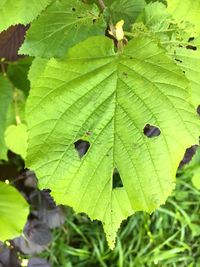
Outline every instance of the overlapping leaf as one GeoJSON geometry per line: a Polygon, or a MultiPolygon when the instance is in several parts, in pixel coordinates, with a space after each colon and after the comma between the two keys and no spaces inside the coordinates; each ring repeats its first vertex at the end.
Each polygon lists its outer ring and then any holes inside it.
{"type": "Polygon", "coordinates": [[[109,19],[111,19],[114,24],[123,19],[125,22],[125,28],[130,28],[130,25],[135,21],[137,17],[143,9],[144,8],[146,4],[145,0],[119,0],[121,1],[115,0],[105,0],[105,4],[106,4],[108,10],[105,11],[105,15],[107,14],[109,19]]]}
{"type": "Polygon", "coordinates": [[[0,182],[0,240],[3,241],[13,238],[21,234],[27,218],[29,211],[28,205],[26,201],[25,200],[15,188],[2,182],[0,182]]]}
{"type": "Polygon", "coordinates": [[[34,20],[48,5],[51,1],[52,0],[33,0],[29,1],[25,0],[1,0],[0,5],[0,32],[8,28],[9,26],[19,24],[27,24],[34,20]]]}
{"type": "MultiPolygon", "coordinates": [[[[188,89],[189,84],[183,73],[169,57],[156,41],[147,37],[137,38],[129,42],[122,53],[115,52],[112,41],[104,37],[93,37],[72,48],[64,61],[52,59],[46,64],[43,73],[36,72],[37,64],[35,64],[33,74],[31,75],[33,88],[31,90],[27,110],[29,134],[27,165],[36,172],[41,188],[50,188],[57,203],[65,204],[73,207],[78,212],[85,212],[93,219],[102,220],[110,247],[113,247],[117,229],[122,221],[134,212],[140,210],[151,212],[166,200],[175,185],[175,173],[181,159],[187,147],[198,142],[199,126],[199,120],[194,108],[189,103],[190,99],[188,89]],[[89,141],[90,147],[86,154],[81,159],[73,144],[81,140],[89,141]],[[144,133],[144,128],[146,124],[158,127],[161,135],[149,139],[144,133]],[[113,174],[117,169],[122,181],[123,187],[113,188],[113,174]]],[[[41,70],[40,61],[37,66],[41,70]]]]}
{"type": "Polygon", "coordinates": [[[97,35],[104,35],[106,27],[102,17],[99,17],[99,11],[97,5],[91,5],[85,4],[79,0],[58,0],[51,5],[35,22],[33,22],[31,27],[27,34],[25,43],[23,45],[20,50],[20,53],[24,54],[28,54],[33,56],[46,57],[48,58],[53,57],[61,57],[65,56],[67,50],[74,45],[90,36],[97,35]]]}

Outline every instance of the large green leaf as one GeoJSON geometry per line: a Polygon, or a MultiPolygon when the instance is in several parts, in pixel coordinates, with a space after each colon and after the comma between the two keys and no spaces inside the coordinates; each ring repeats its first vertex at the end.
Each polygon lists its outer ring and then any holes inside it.
{"type": "Polygon", "coordinates": [[[9,26],[19,24],[27,24],[34,20],[47,6],[52,0],[30,0],[32,1],[26,0],[1,0],[0,3],[0,32],[8,28],[9,26]]]}
{"type": "Polygon", "coordinates": [[[29,210],[28,204],[18,191],[13,187],[2,182],[0,182],[0,240],[3,241],[19,236],[22,232],[28,216],[29,210]]]}
{"type": "Polygon", "coordinates": [[[178,22],[187,21],[194,24],[196,28],[197,33],[200,33],[200,22],[199,18],[200,8],[200,1],[198,0],[167,0],[168,8],[169,11],[178,22]]]}
{"type": "Polygon", "coordinates": [[[5,144],[4,136],[4,132],[6,127],[6,119],[9,105],[10,105],[12,100],[13,90],[11,85],[7,78],[0,74],[0,160],[2,159],[6,160],[7,158],[7,148],[5,144]]]}
{"type": "Polygon", "coordinates": [[[67,50],[75,44],[85,39],[90,36],[95,35],[104,35],[106,27],[102,17],[99,17],[99,11],[97,5],[90,5],[82,3],[80,0],[59,0],[54,3],[33,23],[31,27],[28,31],[25,42],[21,48],[20,53],[24,54],[28,54],[33,56],[46,57],[48,58],[53,57],[61,57],[65,56],[67,50]]]}
{"type": "Polygon", "coordinates": [[[42,74],[30,76],[37,79],[33,84],[27,106],[27,114],[29,133],[27,159],[26,163],[28,167],[35,171],[39,180],[40,188],[50,188],[56,202],[72,206],[76,212],[85,212],[93,219],[102,220],[110,247],[113,247],[117,229],[122,221],[134,212],[141,210],[151,212],[157,207],[164,202],[175,186],[175,176],[178,165],[184,154],[186,148],[198,142],[199,126],[199,120],[194,108],[189,104],[188,82],[183,73],[156,42],[149,38],[134,38],[124,49],[124,53],[115,53],[112,41],[104,37],[93,37],[72,48],[64,61],[52,59],[48,62],[42,74]],[[85,140],[90,143],[89,150],[81,159],[73,144],[79,140],[85,140]],[[150,139],[144,134],[143,129],[148,124],[158,127],[162,131],[160,135],[150,139]],[[113,188],[113,173],[117,168],[124,187],[113,188]]]}

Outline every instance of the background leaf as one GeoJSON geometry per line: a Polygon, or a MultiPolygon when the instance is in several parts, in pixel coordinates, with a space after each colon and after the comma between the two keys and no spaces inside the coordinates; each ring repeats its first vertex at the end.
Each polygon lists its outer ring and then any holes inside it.
{"type": "Polygon", "coordinates": [[[9,149],[10,150],[16,154],[20,155],[24,160],[26,156],[27,144],[27,127],[26,125],[21,123],[22,124],[16,125],[11,125],[6,129],[5,134],[5,139],[6,145],[9,149]]]}
{"type": "Polygon", "coordinates": [[[6,120],[8,108],[12,101],[12,97],[13,93],[12,85],[10,83],[7,79],[7,78],[0,74],[0,115],[1,113],[0,120],[0,159],[4,159],[5,161],[7,158],[7,148],[5,144],[4,136],[4,132],[6,127],[6,120]]]}
{"type": "Polygon", "coordinates": [[[15,188],[2,182],[0,182],[0,240],[3,241],[13,238],[21,234],[24,226],[26,222],[27,217],[29,213],[29,210],[27,202],[25,200],[15,188]]]}
{"type": "Polygon", "coordinates": [[[105,15],[109,17],[109,15],[111,19],[114,24],[123,19],[125,22],[125,29],[131,28],[130,27],[130,25],[135,21],[137,17],[143,9],[144,8],[146,4],[145,0],[113,0],[105,0],[105,3],[108,9],[106,12],[105,15]],[[108,11],[109,13],[110,14],[106,14],[108,11]]]}

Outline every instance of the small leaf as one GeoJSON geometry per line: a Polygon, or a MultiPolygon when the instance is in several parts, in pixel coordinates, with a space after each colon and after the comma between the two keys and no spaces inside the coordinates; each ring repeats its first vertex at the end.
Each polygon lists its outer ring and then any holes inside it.
{"type": "Polygon", "coordinates": [[[11,125],[6,129],[5,134],[5,138],[6,146],[13,152],[19,155],[20,155],[24,160],[26,156],[27,144],[27,126],[24,124],[21,124],[17,125],[11,125]]]}
{"type": "Polygon", "coordinates": [[[68,49],[77,43],[85,39],[90,36],[95,35],[104,35],[106,27],[102,17],[99,17],[99,11],[96,5],[91,5],[85,4],[78,0],[58,0],[49,7],[36,21],[32,23],[31,28],[28,30],[25,42],[22,46],[19,52],[21,54],[27,54],[33,56],[50,58],[53,57],[64,57],[68,49]],[[41,25],[42,25],[43,29],[41,32],[41,25]]]}
{"type": "Polygon", "coordinates": [[[28,205],[26,201],[25,200],[15,188],[2,182],[0,182],[0,240],[3,241],[8,240],[6,239],[11,239],[21,234],[27,218],[29,211],[28,205]]]}

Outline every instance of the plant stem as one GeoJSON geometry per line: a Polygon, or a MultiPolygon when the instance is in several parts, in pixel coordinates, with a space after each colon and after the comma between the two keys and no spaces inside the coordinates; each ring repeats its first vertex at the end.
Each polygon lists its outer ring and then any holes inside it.
{"type": "Polygon", "coordinates": [[[98,0],[99,5],[103,12],[105,10],[106,6],[104,2],[104,0],[98,0]]]}

